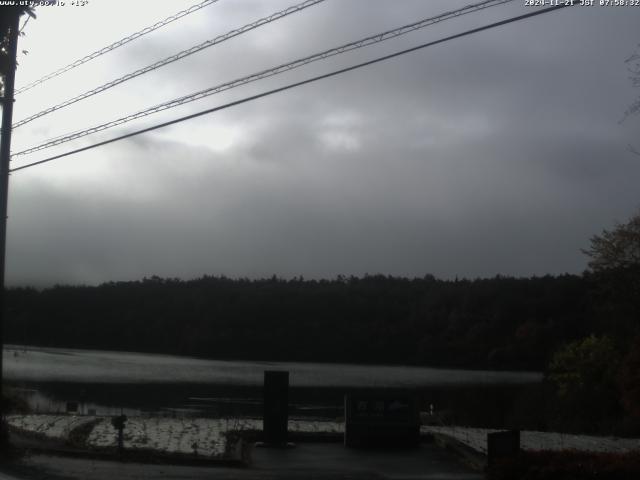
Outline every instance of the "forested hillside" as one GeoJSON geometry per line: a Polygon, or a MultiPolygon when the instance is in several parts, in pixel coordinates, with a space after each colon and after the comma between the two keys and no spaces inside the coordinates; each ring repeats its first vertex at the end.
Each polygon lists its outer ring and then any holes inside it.
{"type": "Polygon", "coordinates": [[[608,326],[594,300],[594,286],[588,276],[565,276],[518,279],[500,277],[480,280],[441,281],[429,276],[419,279],[378,276],[354,277],[329,280],[277,279],[252,280],[208,277],[187,281],[154,277],[134,282],[107,283],[96,287],[60,286],[40,291],[33,289],[12,289],[7,292],[6,342],[36,345],[156,352],[224,359],[235,359],[412,364],[476,368],[543,369],[553,351],[565,342],[593,333],[606,333],[608,326]]]}

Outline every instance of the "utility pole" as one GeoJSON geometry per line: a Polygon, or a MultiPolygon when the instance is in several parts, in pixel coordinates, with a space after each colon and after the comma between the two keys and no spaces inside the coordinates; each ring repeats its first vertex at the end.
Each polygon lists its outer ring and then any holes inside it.
{"type": "Polygon", "coordinates": [[[3,8],[0,13],[4,18],[2,22],[3,27],[0,31],[0,35],[6,35],[7,40],[6,49],[3,56],[2,69],[1,73],[4,78],[4,94],[2,98],[2,122],[0,134],[0,420],[4,421],[5,411],[3,403],[3,365],[2,356],[4,345],[5,289],[5,270],[6,236],[10,155],[14,92],[14,87],[19,26],[19,19],[25,8],[18,7],[3,8]]]}

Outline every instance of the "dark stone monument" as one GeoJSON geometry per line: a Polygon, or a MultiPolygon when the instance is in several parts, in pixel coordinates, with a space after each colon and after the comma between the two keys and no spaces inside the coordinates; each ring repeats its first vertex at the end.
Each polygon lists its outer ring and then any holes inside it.
{"type": "Polygon", "coordinates": [[[509,459],[517,457],[520,451],[520,430],[512,430],[510,431],[506,431],[490,433],[487,434],[487,462],[490,465],[501,459],[509,459]]]}
{"type": "Polygon", "coordinates": [[[344,444],[348,447],[414,447],[419,444],[420,436],[419,406],[416,396],[409,393],[371,392],[369,393],[345,394],[345,431],[344,444]]]}
{"type": "Polygon", "coordinates": [[[288,403],[289,371],[265,371],[264,376],[263,399],[263,428],[264,442],[263,446],[287,446],[288,420],[288,403]]]}

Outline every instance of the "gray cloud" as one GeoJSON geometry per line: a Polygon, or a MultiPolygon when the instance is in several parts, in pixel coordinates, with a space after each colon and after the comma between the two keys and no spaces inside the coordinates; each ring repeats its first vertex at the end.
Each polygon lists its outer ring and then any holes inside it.
{"type": "MultiPolygon", "coordinates": [[[[626,150],[638,123],[617,124],[633,95],[623,61],[636,46],[639,9],[575,8],[439,46],[357,72],[247,104],[12,176],[7,279],[13,284],[92,283],[154,275],[189,278],[207,273],[254,277],[272,275],[316,277],[371,273],[417,276],[432,273],[438,276],[538,275],[582,271],[587,263],[581,252],[591,235],[631,215],[640,205],[635,184],[640,172],[640,159],[626,150]]],[[[329,2],[181,64],[158,73],[99,102],[121,102],[124,109],[175,95],[383,29],[453,8],[453,2],[353,2],[329,2]]],[[[383,46],[338,58],[145,120],[150,124],[388,52],[525,10],[514,5],[442,25],[383,46]]],[[[255,17],[267,4],[245,0],[209,11],[207,18],[217,29],[255,17]]],[[[174,38],[159,36],[122,57],[120,69],[166,50],[174,38]]],[[[176,43],[188,44],[206,23],[201,20],[176,43]]],[[[100,111],[99,104],[77,115],[79,125],[100,111]]]]}

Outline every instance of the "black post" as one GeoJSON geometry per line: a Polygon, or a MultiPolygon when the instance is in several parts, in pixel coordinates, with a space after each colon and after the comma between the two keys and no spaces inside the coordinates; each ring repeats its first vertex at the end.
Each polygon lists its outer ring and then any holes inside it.
{"type": "Polygon", "coordinates": [[[123,436],[125,424],[127,420],[127,416],[123,414],[121,409],[121,415],[116,417],[112,417],[111,421],[112,425],[117,431],[117,441],[118,455],[122,456],[124,449],[124,434],[123,436]]]}
{"type": "Polygon", "coordinates": [[[289,371],[264,371],[264,379],[263,430],[265,446],[287,446],[288,421],[288,403],[289,371]]]}
{"type": "Polygon", "coordinates": [[[118,429],[118,451],[119,455],[122,455],[124,447],[123,438],[123,433],[124,425],[121,425],[118,429]]]}
{"type": "MultiPolygon", "coordinates": [[[[0,400],[3,398],[3,368],[2,355],[4,344],[5,284],[6,225],[7,221],[9,173],[11,138],[13,109],[17,46],[18,39],[20,10],[16,9],[7,9],[10,16],[10,24],[8,32],[8,47],[6,68],[4,72],[4,95],[2,99],[2,124],[0,134],[0,400]]],[[[0,401],[0,416],[3,421],[5,413],[3,402],[0,401]]]]}

